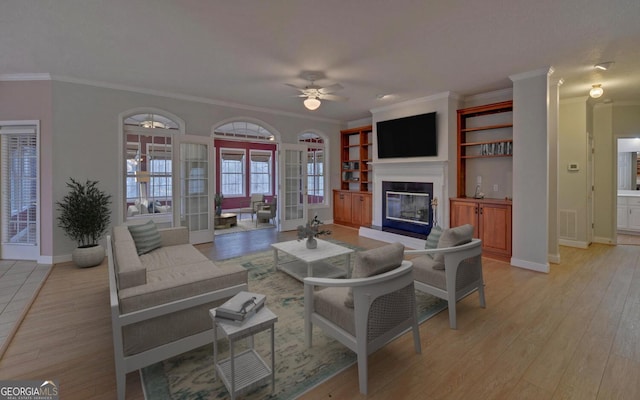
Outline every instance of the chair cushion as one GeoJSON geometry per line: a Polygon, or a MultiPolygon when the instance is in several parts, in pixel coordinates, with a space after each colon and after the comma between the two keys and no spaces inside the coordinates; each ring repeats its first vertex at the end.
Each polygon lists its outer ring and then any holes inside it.
{"type": "MultiPolygon", "coordinates": [[[[457,227],[444,230],[439,240],[437,248],[442,248],[453,247],[468,243],[472,240],[474,229],[473,225],[468,224],[457,227]]],[[[432,268],[437,269],[444,270],[445,267],[444,262],[444,254],[436,254],[433,258],[436,263],[432,268]]]]}
{"type": "Polygon", "coordinates": [[[329,287],[319,290],[314,293],[314,312],[328,319],[355,337],[355,316],[353,307],[346,307],[345,301],[343,300],[351,289],[346,287],[329,287]]]}
{"type": "Polygon", "coordinates": [[[132,225],[128,227],[136,247],[138,255],[146,254],[162,246],[162,239],[154,222],[151,220],[146,223],[138,225],[132,225]]]}
{"type": "MultiPolygon", "coordinates": [[[[404,246],[400,243],[396,242],[370,250],[357,252],[354,266],[351,278],[364,278],[380,274],[394,269],[401,265],[404,255],[404,246]]],[[[352,290],[350,288],[343,305],[352,308],[354,307],[352,290]]]]}
{"type": "Polygon", "coordinates": [[[443,268],[438,268],[438,263],[427,255],[424,255],[411,259],[413,266],[413,275],[415,280],[441,289],[446,291],[446,279],[444,270],[444,263],[441,263],[443,268]]]}

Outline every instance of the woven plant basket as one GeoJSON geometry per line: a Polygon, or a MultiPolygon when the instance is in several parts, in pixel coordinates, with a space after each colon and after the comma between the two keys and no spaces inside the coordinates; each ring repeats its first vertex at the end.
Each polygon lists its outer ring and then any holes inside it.
{"type": "Polygon", "coordinates": [[[72,260],[78,267],[83,268],[96,266],[102,263],[105,257],[105,248],[101,245],[95,245],[95,246],[84,248],[76,248],[72,253],[72,260]]]}

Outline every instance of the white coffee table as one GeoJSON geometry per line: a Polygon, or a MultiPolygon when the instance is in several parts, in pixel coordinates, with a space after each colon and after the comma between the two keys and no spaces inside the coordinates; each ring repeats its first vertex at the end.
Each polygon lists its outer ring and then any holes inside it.
{"type": "Polygon", "coordinates": [[[308,249],[304,240],[298,241],[296,240],[271,244],[274,254],[274,269],[282,271],[301,281],[305,278],[311,276],[315,277],[334,278],[346,277],[350,276],[350,257],[354,250],[326,241],[317,238],[317,248],[313,249],[308,249]],[[326,261],[328,258],[345,255],[345,268],[340,268],[326,261]],[[296,260],[288,263],[279,264],[278,251],[294,256],[296,260]]]}

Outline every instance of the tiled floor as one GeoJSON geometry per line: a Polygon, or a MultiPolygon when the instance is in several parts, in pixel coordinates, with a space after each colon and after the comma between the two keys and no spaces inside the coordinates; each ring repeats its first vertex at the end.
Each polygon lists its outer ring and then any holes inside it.
{"type": "Polygon", "coordinates": [[[0,260],[0,357],[1,357],[12,334],[35,297],[40,287],[46,278],[52,266],[48,265],[38,264],[34,261],[24,261],[0,260]]]}

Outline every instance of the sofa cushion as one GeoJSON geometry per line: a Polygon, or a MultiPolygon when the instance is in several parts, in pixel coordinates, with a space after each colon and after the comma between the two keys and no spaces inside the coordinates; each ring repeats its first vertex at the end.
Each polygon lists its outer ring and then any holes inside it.
{"type": "Polygon", "coordinates": [[[128,227],[136,247],[138,255],[149,253],[149,252],[162,246],[162,239],[155,224],[151,219],[147,223],[136,225],[132,225],[128,227]]]}
{"type": "MultiPolygon", "coordinates": [[[[154,269],[147,269],[147,281],[145,285],[128,288],[119,292],[121,313],[126,313],[151,307],[226,288],[247,283],[247,270],[239,265],[232,265],[221,267],[206,259],[205,261],[189,264],[180,264],[154,269]]],[[[192,246],[192,252],[199,253],[199,251],[192,246]]]]}
{"type": "MultiPolygon", "coordinates": [[[[473,236],[474,228],[471,224],[468,224],[444,230],[439,240],[437,248],[441,248],[454,247],[471,242],[473,236]]],[[[444,270],[445,269],[444,260],[444,254],[435,254],[433,258],[436,263],[436,265],[432,268],[444,270]]]]}
{"type": "MultiPolygon", "coordinates": [[[[401,265],[404,255],[404,246],[400,243],[396,242],[373,249],[364,251],[357,252],[356,255],[354,267],[351,278],[364,278],[380,274],[394,269],[401,265]]],[[[349,288],[344,304],[346,306],[352,308],[354,307],[352,290],[349,288]]]]}
{"type": "Polygon", "coordinates": [[[133,241],[131,234],[126,226],[117,226],[113,228],[112,245],[115,260],[115,264],[117,276],[118,288],[123,289],[135,286],[146,284],[146,269],[142,264],[137,253],[137,250],[133,241]]]}

